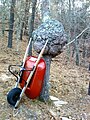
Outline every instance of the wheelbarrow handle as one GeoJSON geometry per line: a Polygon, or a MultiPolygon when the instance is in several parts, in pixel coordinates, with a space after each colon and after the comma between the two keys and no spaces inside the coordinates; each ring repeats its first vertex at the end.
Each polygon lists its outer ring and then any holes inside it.
{"type": "Polygon", "coordinates": [[[14,75],[17,79],[18,81],[18,76],[15,74],[14,73],[11,69],[11,67],[16,66],[20,67],[21,69],[18,75],[19,75],[20,78],[21,76],[21,72],[24,71],[33,71],[34,66],[32,69],[26,69],[21,66],[23,65],[9,65],[8,68],[9,72],[14,75]]]}
{"type": "Polygon", "coordinates": [[[18,76],[13,72],[12,72],[11,68],[12,66],[16,66],[21,67],[20,65],[9,65],[8,68],[9,72],[14,75],[17,79],[18,81],[18,76]]]}
{"type": "Polygon", "coordinates": [[[25,53],[22,64],[22,67],[24,67],[25,62],[28,55],[28,52],[30,45],[32,38],[30,38],[28,45],[26,49],[25,53]]]}

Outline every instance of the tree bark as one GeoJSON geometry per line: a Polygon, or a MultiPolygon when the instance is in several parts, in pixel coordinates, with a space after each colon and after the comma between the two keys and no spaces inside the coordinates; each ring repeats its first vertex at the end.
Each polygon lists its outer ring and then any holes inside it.
{"type": "MultiPolygon", "coordinates": [[[[46,63],[46,71],[44,79],[44,82],[41,93],[39,97],[40,100],[43,101],[47,101],[49,98],[49,82],[50,70],[51,58],[52,57],[48,55],[44,55],[43,57],[46,63]]],[[[50,3],[49,2],[51,1],[47,0],[42,0],[42,4],[41,8],[42,14],[42,22],[44,22],[49,19],[50,19],[50,3]]]]}
{"type": "Polygon", "coordinates": [[[49,98],[49,82],[50,70],[51,60],[51,56],[45,55],[43,57],[46,62],[46,73],[45,74],[43,87],[41,92],[40,95],[39,99],[42,101],[47,101],[49,98]]]}
{"type": "Polygon", "coordinates": [[[58,9],[59,0],[50,0],[50,11],[51,17],[55,19],[60,20],[60,16],[58,14],[59,10],[58,9]]]}
{"type": "Polygon", "coordinates": [[[20,40],[22,41],[23,34],[23,30],[24,24],[25,23],[21,22],[21,26],[20,33],[20,40]]]}
{"type": "Polygon", "coordinates": [[[42,13],[42,22],[46,22],[44,21],[50,18],[50,1],[48,0],[42,0],[42,5],[41,9],[42,13]]]}
{"type": "Polygon", "coordinates": [[[8,42],[8,47],[11,48],[12,48],[12,42],[13,36],[13,32],[14,20],[14,12],[15,4],[16,0],[12,0],[11,3],[10,14],[10,18],[9,29],[8,42]]]}

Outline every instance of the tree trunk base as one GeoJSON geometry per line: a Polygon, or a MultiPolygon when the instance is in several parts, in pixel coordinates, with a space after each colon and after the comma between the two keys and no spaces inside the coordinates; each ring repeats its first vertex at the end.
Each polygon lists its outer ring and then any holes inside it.
{"type": "Polygon", "coordinates": [[[50,69],[51,60],[51,56],[45,55],[43,56],[45,57],[43,57],[46,62],[46,73],[45,74],[43,87],[39,97],[39,100],[45,102],[49,100],[49,87],[50,87],[49,83],[50,69]]]}

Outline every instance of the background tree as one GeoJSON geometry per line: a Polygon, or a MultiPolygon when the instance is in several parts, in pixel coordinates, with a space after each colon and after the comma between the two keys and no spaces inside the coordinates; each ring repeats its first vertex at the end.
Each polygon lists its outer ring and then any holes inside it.
{"type": "MultiPolygon", "coordinates": [[[[28,41],[29,41],[31,37],[32,39],[32,33],[34,29],[34,25],[35,15],[36,8],[37,0],[32,0],[32,12],[30,17],[29,26],[29,37],[28,41]]],[[[31,39],[31,44],[30,45],[28,54],[29,56],[32,55],[32,41],[31,39]]]]}
{"type": "Polygon", "coordinates": [[[11,48],[12,48],[12,42],[13,36],[13,32],[14,20],[14,12],[15,4],[16,0],[12,0],[11,2],[10,15],[9,30],[8,43],[8,47],[11,48]]]}
{"type": "Polygon", "coordinates": [[[30,7],[30,3],[34,1],[31,0],[26,0],[25,3],[25,12],[23,22],[24,20],[24,35],[27,35],[28,31],[28,24],[29,26],[28,22],[30,15],[29,17],[30,14],[29,13],[30,7]]]}

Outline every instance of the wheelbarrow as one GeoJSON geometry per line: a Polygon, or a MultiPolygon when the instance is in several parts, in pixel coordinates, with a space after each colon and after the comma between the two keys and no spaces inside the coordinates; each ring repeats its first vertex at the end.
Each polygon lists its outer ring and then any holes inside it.
{"type": "Polygon", "coordinates": [[[39,96],[42,89],[43,84],[44,80],[45,70],[46,72],[46,66],[45,61],[42,57],[43,54],[46,46],[48,42],[48,40],[47,40],[40,53],[38,57],[33,56],[29,56],[28,58],[28,52],[31,40],[30,38],[30,40],[26,49],[26,50],[23,61],[21,66],[17,65],[9,65],[8,70],[9,68],[10,73],[12,73],[16,78],[16,83],[14,88],[9,91],[7,95],[7,99],[8,103],[16,108],[17,108],[19,104],[24,93],[27,94],[25,95],[31,99],[34,99],[38,97],[39,96]],[[17,75],[10,69],[13,67],[16,66],[20,67],[20,70],[18,75],[17,75]]]}

